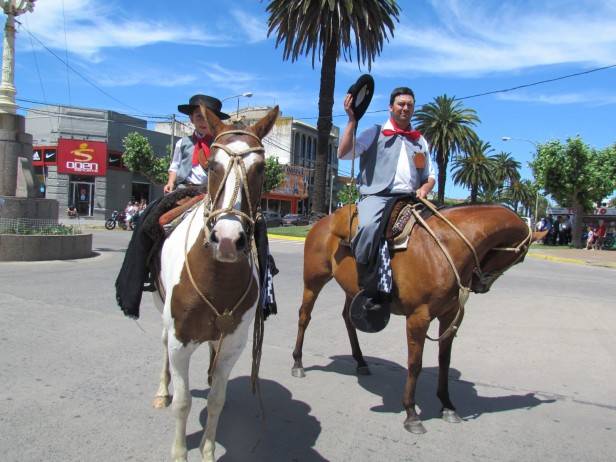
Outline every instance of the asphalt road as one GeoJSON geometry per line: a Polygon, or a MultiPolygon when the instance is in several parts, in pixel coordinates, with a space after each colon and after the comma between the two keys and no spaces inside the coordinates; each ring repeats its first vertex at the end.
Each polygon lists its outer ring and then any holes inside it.
{"type": "MultiPolygon", "coordinates": [[[[616,452],[616,290],[614,270],[530,259],[507,272],[486,295],[472,295],[453,352],[450,389],[464,423],[448,424],[438,418],[440,404],[436,397],[437,356],[435,344],[427,345],[417,398],[428,434],[415,436],[404,431],[401,398],[405,378],[406,351],[403,319],[396,316],[380,334],[360,334],[360,343],[374,375],[357,378],[341,314],[343,296],[333,282],[328,285],[317,302],[303,351],[307,377],[299,380],[290,374],[301,290],[302,242],[276,241],[271,246],[281,272],[275,279],[280,314],[267,321],[261,373],[265,420],[261,419],[258,403],[249,390],[250,354],[247,348],[233,371],[218,434],[217,456],[223,461],[521,461],[612,461],[616,452]]],[[[156,411],[149,406],[158,383],[161,362],[160,321],[148,294],[144,300],[140,321],[126,319],[115,305],[113,286],[130,234],[122,231],[95,231],[94,246],[99,255],[86,260],[27,263],[0,263],[0,461],[168,461],[174,425],[170,410],[156,411]]],[[[197,461],[208,388],[206,380],[207,347],[194,354],[191,366],[191,388],[194,399],[188,426],[189,461],[197,461]]]]}

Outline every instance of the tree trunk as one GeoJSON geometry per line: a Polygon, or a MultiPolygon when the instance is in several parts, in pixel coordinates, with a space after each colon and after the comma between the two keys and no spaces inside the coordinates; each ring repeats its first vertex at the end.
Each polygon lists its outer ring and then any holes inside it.
{"type": "Polygon", "coordinates": [[[477,202],[478,190],[478,186],[474,185],[473,185],[471,189],[471,196],[470,201],[473,205],[474,204],[477,202]]]}
{"type": "Polygon", "coordinates": [[[437,196],[439,204],[443,205],[445,196],[445,188],[447,172],[447,160],[446,156],[442,153],[438,153],[437,160],[438,170],[438,194],[437,196]]]}
{"type": "Polygon", "coordinates": [[[326,204],[326,179],[328,174],[327,167],[327,163],[329,152],[328,148],[332,124],[332,111],[334,99],[335,77],[337,58],[337,41],[334,35],[324,53],[321,70],[319,101],[319,118],[317,124],[318,135],[315,168],[315,176],[314,187],[312,193],[313,200],[312,205],[312,211],[317,212],[326,212],[325,206],[326,204]]]}
{"type": "Polygon", "coordinates": [[[575,215],[575,219],[572,225],[572,244],[574,248],[583,248],[582,238],[583,226],[583,218],[584,210],[582,205],[575,201],[573,205],[574,205],[575,215]]]}

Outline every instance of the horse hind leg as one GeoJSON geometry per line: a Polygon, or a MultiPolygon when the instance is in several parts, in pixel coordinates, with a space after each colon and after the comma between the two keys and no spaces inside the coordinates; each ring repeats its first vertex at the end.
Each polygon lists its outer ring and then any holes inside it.
{"type": "Polygon", "coordinates": [[[217,429],[219,418],[225,403],[228,379],[232,369],[237,361],[246,344],[248,333],[248,321],[244,321],[245,326],[239,326],[234,333],[225,338],[214,350],[219,350],[215,363],[210,363],[211,378],[212,380],[210,392],[207,401],[207,421],[205,431],[200,445],[203,462],[215,462],[215,442],[217,429]]]}
{"type": "Polygon", "coordinates": [[[350,306],[353,298],[347,294],[342,314],[345,323],[351,346],[353,358],[356,360],[357,365],[356,370],[358,375],[370,375],[371,373],[369,368],[364,359],[359,343],[356,330],[351,321],[350,316],[350,306]]]}
{"type": "MultiPolygon", "coordinates": [[[[448,378],[450,365],[452,346],[455,334],[453,334],[439,342],[439,370],[437,396],[442,404],[441,414],[444,421],[451,423],[459,423],[463,421],[456,412],[456,408],[451,401],[448,386],[448,378]]],[[[439,318],[439,336],[443,334],[455,319],[456,311],[454,310],[443,317],[439,318]]],[[[457,325],[463,320],[460,318],[457,325]]]]}
{"type": "Polygon", "coordinates": [[[171,401],[169,392],[170,374],[169,369],[168,340],[168,332],[167,328],[163,328],[162,334],[163,350],[163,365],[160,377],[160,381],[158,389],[151,405],[156,409],[160,409],[168,407],[171,401]]]}
{"type": "Polygon", "coordinates": [[[317,298],[322,288],[332,278],[331,274],[324,274],[304,282],[304,288],[302,302],[299,312],[298,329],[295,348],[293,354],[294,364],[292,368],[292,376],[299,378],[305,377],[305,373],[302,360],[302,352],[305,333],[310,322],[311,318],[311,313],[317,298]]]}

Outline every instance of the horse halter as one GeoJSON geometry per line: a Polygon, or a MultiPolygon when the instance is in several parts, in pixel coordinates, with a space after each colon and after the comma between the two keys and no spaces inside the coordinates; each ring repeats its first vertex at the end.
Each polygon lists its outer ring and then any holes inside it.
{"type": "MultiPolygon", "coordinates": [[[[239,217],[241,224],[243,219],[248,225],[248,229],[244,230],[247,236],[248,242],[246,249],[250,250],[250,243],[253,237],[255,225],[255,210],[253,210],[250,189],[248,185],[246,168],[244,162],[244,157],[249,154],[254,153],[264,153],[265,151],[260,139],[253,133],[248,131],[235,129],[218,134],[211,145],[211,149],[218,148],[223,150],[230,158],[222,180],[214,198],[208,194],[204,206],[204,223],[203,227],[205,236],[204,241],[205,246],[209,246],[209,237],[216,222],[220,216],[229,214],[239,217]],[[222,136],[237,134],[249,136],[259,141],[259,147],[249,147],[240,151],[233,151],[227,146],[217,142],[222,136]],[[235,183],[231,198],[228,205],[216,209],[216,205],[222,192],[225,188],[227,179],[232,170],[235,172],[235,183]],[[234,205],[240,192],[240,187],[244,191],[248,204],[248,214],[234,208],[234,205]]],[[[208,176],[208,191],[211,191],[210,184],[211,176],[208,176]]]]}

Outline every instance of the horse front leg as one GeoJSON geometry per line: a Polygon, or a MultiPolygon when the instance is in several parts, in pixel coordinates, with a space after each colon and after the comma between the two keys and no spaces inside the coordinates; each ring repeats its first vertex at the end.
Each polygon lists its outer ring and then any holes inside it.
{"type": "MultiPolygon", "coordinates": [[[[455,333],[451,333],[453,334],[439,342],[439,370],[437,396],[442,404],[442,408],[441,412],[443,420],[452,423],[459,423],[463,421],[456,412],[455,407],[450,399],[448,384],[448,380],[452,347],[453,341],[455,337],[455,333]]],[[[454,321],[458,310],[453,310],[445,316],[439,318],[439,337],[451,326],[454,321]]],[[[463,315],[462,315],[458,322],[458,326],[460,325],[463,315]]]]}
{"type": "MultiPolygon", "coordinates": [[[[212,381],[210,390],[207,401],[207,421],[205,431],[200,445],[203,462],[215,462],[215,447],[216,435],[219,418],[225,403],[228,379],[232,369],[236,363],[247,342],[249,321],[245,320],[241,325],[237,327],[234,333],[224,338],[222,342],[216,342],[217,346],[212,349],[217,352],[214,356],[215,362],[210,364],[211,377],[212,381]]],[[[211,346],[215,342],[209,342],[211,346]]]]}
{"type": "Polygon", "coordinates": [[[352,301],[352,297],[346,293],[346,297],[342,315],[344,319],[352,350],[352,355],[357,364],[356,370],[359,375],[370,375],[371,373],[369,368],[364,359],[359,343],[356,330],[350,319],[350,306],[352,301]]]}
{"type": "Polygon", "coordinates": [[[171,455],[173,462],[187,462],[186,434],[186,426],[187,420],[191,407],[192,398],[189,389],[189,366],[190,358],[196,347],[193,343],[185,347],[172,334],[168,340],[169,361],[174,392],[172,403],[172,409],[176,419],[175,434],[171,455]]]}
{"type": "Polygon", "coordinates": [[[302,302],[299,312],[298,329],[295,348],[292,355],[294,360],[294,364],[292,368],[292,376],[299,378],[305,377],[305,373],[302,361],[302,352],[305,333],[311,319],[311,313],[317,298],[324,285],[331,279],[331,275],[316,278],[309,283],[304,282],[304,288],[302,302]]]}
{"type": "Polygon", "coordinates": [[[407,317],[406,322],[406,329],[408,349],[408,370],[403,399],[403,405],[407,413],[407,417],[404,422],[405,429],[411,433],[420,434],[426,433],[426,429],[421,422],[415,407],[415,393],[418,378],[422,368],[422,358],[425,339],[430,321],[427,307],[420,307],[407,317]]]}
{"type": "Polygon", "coordinates": [[[168,345],[168,331],[166,327],[162,331],[163,355],[163,365],[160,377],[159,387],[153,400],[152,405],[155,409],[160,409],[168,407],[170,403],[169,387],[170,379],[168,345]]]}

